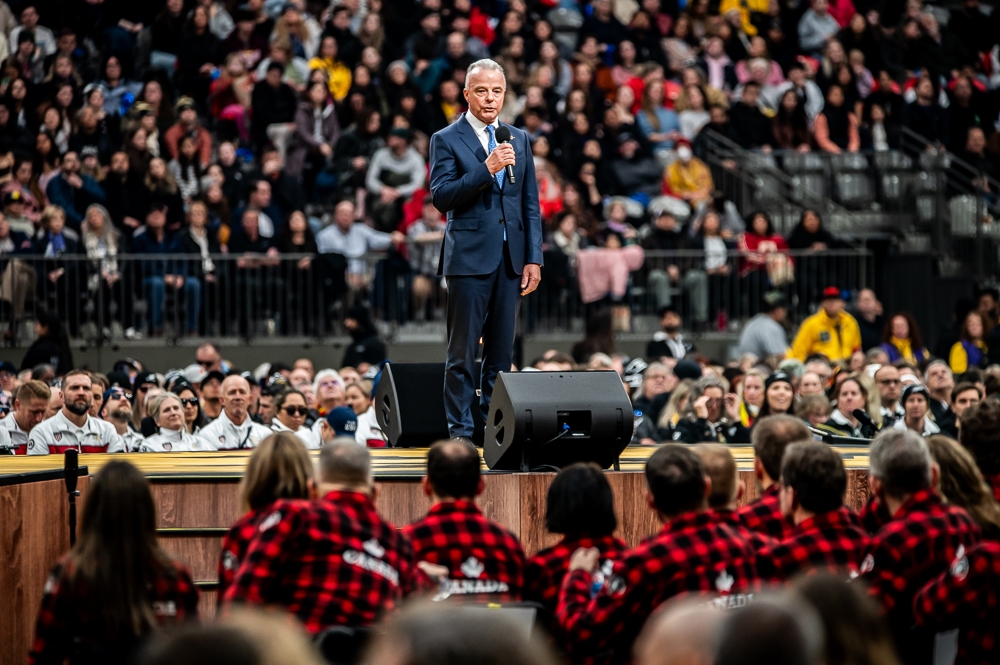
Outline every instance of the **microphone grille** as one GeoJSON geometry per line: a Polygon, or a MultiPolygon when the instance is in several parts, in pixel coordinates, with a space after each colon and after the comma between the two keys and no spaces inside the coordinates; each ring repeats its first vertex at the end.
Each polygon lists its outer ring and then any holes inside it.
{"type": "Polygon", "coordinates": [[[498,143],[509,142],[511,138],[511,134],[510,129],[506,127],[501,125],[496,129],[495,133],[495,137],[498,143]]]}

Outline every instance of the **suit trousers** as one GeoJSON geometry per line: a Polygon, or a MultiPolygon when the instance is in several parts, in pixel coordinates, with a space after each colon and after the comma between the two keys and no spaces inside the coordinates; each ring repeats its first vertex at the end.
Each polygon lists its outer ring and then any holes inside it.
{"type": "Polygon", "coordinates": [[[513,357],[513,345],[517,312],[520,301],[521,279],[512,266],[506,241],[503,259],[491,274],[447,277],[448,301],[447,321],[448,325],[448,341],[444,383],[444,401],[450,437],[472,437],[474,428],[473,408],[480,408],[485,422],[498,371],[510,371],[513,357]],[[474,372],[480,337],[483,345],[480,385],[481,395],[477,404],[474,372]]]}

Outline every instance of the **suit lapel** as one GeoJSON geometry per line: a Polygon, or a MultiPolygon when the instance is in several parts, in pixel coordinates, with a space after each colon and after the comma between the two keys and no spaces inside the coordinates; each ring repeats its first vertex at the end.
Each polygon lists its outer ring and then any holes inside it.
{"type": "Polygon", "coordinates": [[[480,161],[486,161],[487,155],[469,122],[463,114],[459,120],[457,129],[463,140],[480,161]]]}

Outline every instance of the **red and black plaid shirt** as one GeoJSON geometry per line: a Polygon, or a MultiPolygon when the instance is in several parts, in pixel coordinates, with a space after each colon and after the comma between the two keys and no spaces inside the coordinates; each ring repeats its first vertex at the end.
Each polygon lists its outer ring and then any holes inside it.
{"type": "Polygon", "coordinates": [[[525,569],[525,580],[523,594],[523,600],[537,602],[543,606],[550,617],[554,616],[558,602],[562,583],[566,575],[570,558],[578,548],[597,548],[601,554],[597,570],[592,578],[594,582],[603,581],[603,576],[609,563],[619,559],[628,548],[623,541],[611,535],[597,537],[583,536],[567,536],[554,546],[540,551],[528,560],[525,569]]]}
{"type": "Polygon", "coordinates": [[[523,583],[525,556],[518,538],[505,529],[485,518],[473,501],[459,500],[438,503],[431,507],[426,517],[401,529],[411,541],[415,560],[445,566],[449,571],[448,590],[451,596],[490,596],[505,600],[519,600],[523,583]]]}
{"type": "Polygon", "coordinates": [[[779,541],[787,539],[791,534],[791,524],[782,514],[780,508],[780,496],[781,487],[779,483],[774,483],[763,491],[761,497],[751,503],[737,509],[737,514],[747,529],[761,533],[771,538],[779,541]]]}
{"type": "Polygon", "coordinates": [[[903,662],[929,662],[929,654],[933,652],[932,635],[911,630],[914,623],[912,608],[914,597],[923,586],[948,568],[960,545],[967,550],[980,541],[980,529],[963,509],[944,503],[934,490],[923,490],[914,494],[896,513],[891,521],[872,537],[860,570],[863,579],[870,585],[870,594],[880,602],[894,636],[903,662]]]}
{"type": "Polygon", "coordinates": [[[415,568],[410,541],[392,525],[379,517],[371,500],[362,493],[334,491],[317,501],[280,500],[261,515],[255,535],[225,597],[226,605],[239,602],[280,606],[296,616],[312,634],[331,626],[368,626],[377,621],[383,613],[394,608],[412,588],[415,568]]]}
{"type": "Polygon", "coordinates": [[[800,572],[813,571],[825,571],[833,573],[849,573],[852,578],[858,573],[868,545],[868,535],[861,526],[856,514],[847,507],[842,508],[808,518],[795,526],[791,537],[760,553],[758,557],[758,571],[763,580],[778,582],[789,580],[800,572]]]}
{"type": "Polygon", "coordinates": [[[719,521],[729,526],[750,543],[754,551],[759,553],[763,549],[776,545],[779,541],[759,531],[752,531],[745,526],[737,511],[729,509],[713,509],[713,512],[719,521]]]}
{"type": "Polygon", "coordinates": [[[858,517],[864,529],[871,535],[876,534],[880,529],[891,521],[891,517],[886,508],[878,499],[876,495],[872,494],[859,513],[858,517]]]}
{"type": "MultiPolygon", "coordinates": [[[[37,620],[34,640],[28,661],[30,665],[60,663],[82,654],[84,659],[96,658],[110,662],[126,662],[130,653],[139,645],[137,641],[108,634],[100,612],[100,590],[89,586],[81,575],[76,574],[73,562],[67,553],[53,569],[46,583],[37,620]]],[[[155,570],[149,589],[148,599],[157,624],[163,626],[198,619],[198,592],[188,571],[178,563],[170,562],[167,568],[155,570]]]]}
{"type": "Polygon", "coordinates": [[[1000,647],[997,643],[997,629],[1000,624],[1000,542],[985,541],[956,556],[949,569],[927,584],[914,598],[914,611],[917,624],[939,630],[960,627],[959,656],[956,662],[966,665],[995,664],[1000,660],[1000,647]]]}
{"type": "Polygon", "coordinates": [[[731,528],[719,522],[715,515],[706,510],[678,516],[670,520],[659,533],[621,556],[615,563],[603,586],[592,596],[592,575],[580,570],[570,572],[564,579],[556,616],[561,632],[566,638],[568,652],[574,656],[609,652],[612,660],[621,662],[630,659],[632,644],[647,618],[666,600],[680,595],[699,594],[717,599],[722,607],[740,606],[749,601],[745,594],[755,592],[759,587],[755,564],[755,555],[750,545],[731,528]]]}
{"type": "Polygon", "coordinates": [[[221,606],[226,590],[231,586],[252,539],[257,534],[257,525],[262,511],[250,511],[241,517],[230,529],[223,539],[220,560],[218,566],[218,584],[217,603],[221,606]]]}

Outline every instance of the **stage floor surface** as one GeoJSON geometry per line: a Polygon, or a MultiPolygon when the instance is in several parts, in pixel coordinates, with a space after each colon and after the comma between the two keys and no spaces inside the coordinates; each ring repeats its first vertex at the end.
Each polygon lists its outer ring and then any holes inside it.
{"type": "MultiPolygon", "coordinates": [[[[182,480],[185,476],[194,479],[242,477],[251,450],[219,452],[80,454],[79,465],[88,467],[89,474],[93,475],[106,463],[113,460],[127,460],[152,479],[182,480]]],[[[425,473],[427,448],[392,448],[371,450],[376,479],[410,479],[422,477],[425,473]]],[[[63,455],[34,456],[0,457],[0,477],[40,471],[62,469],[63,455]]],[[[621,472],[643,472],[646,460],[659,446],[630,446],[621,454],[621,472]]],[[[836,447],[848,469],[866,469],[869,463],[868,446],[848,447],[836,447]]],[[[747,445],[730,445],[740,470],[747,471],[753,469],[753,448],[747,445]]],[[[310,451],[315,458],[319,451],[310,451]]],[[[483,461],[484,472],[488,470],[483,461]]]]}

